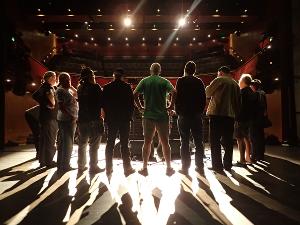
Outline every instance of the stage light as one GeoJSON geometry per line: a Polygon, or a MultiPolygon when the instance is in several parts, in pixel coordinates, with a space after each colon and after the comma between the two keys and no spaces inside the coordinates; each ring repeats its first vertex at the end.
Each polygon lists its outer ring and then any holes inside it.
{"type": "Polygon", "coordinates": [[[31,86],[36,86],[36,84],[37,83],[33,82],[32,81],[31,86]]]}
{"type": "Polygon", "coordinates": [[[101,10],[99,9],[96,11],[101,12],[101,10]]]}
{"type": "Polygon", "coordinates": [[[80,36],[77,34],[74,35],[76,39],[77,38],[80,36]]]}
{"type": "Polygon", "coordinates": [[[196,41],[196,37],[193,37],[193,41],[196,41]]]}
{"type": "Polygon", "coordinates": [[[145,37],[142,37],[142,40],[145,41],[145,37]]]}
{"type": "Polygon", "coordinates": [[[211,36],[211,34],[208,34],[207,37],[210,38],[211,36]]]}
{"type": "Polygon", "coordinates": [[[128,41],[128,37],[125,37],[125,40],[128,41]]]}
{"type": "Polygon", "coordinates": [[[160,9],[157,9],[158,14],[160,11],[160,9]]]}
{"type": "Polygon", "coordinates": [[[85,44],[87,47],[88,43],[89,42],[84,42],[84,46],[85,44]]]}
{"type": "Polygon", "coordinates": [[[127,17],[124,19],[124,25],[127,27],[131,26],[132,22],[131,18],[127,17]]]}
{"type": "Polygon", "coordinates": [[[178,39],[180,38],[176,37],[176,41],[180,40],[178,39]]]}
{"type": "Polygon", "coordinates": [[[274,63],[271,61],[268,63],[271,65],[274,63]]]}
{"type": "Polygon", "coordinates": [[[99,45],[96,43],[94,43],[95,48],[97,46],[99,45]]]}
{"type": "Polygon", "coordinates": [[[106,38],[109,40],[107,41],[111,41],[111,38],[110,37],[106,38]]]}
{"type": "Polygon", "coordinates": [[[157,39],[160,41],[163,39],[160,37],[157,39]]]}
{"type": "Polygon", "coordinates": [[[244,11],[246,14],[248,10],[246,9],[244,11]]]}
{"type": "Polygon", "coordinates": [[[184,18],[180,18],[178,21],[178,25],[179,27],[183,27],[186,23],[186,19],[184,18]]]}
{"type": "Polygon", "coordinates": [[[86,25],[89,23],[86,21],[83,23],[86,25]]]}
{"type": "Polygon", "coordinates": [[[7,83],[10,83],[12,80],[8,78],[5,80],[7,83]]]}
{"type": "Polygon", "coordinates": [[[268,45],[267,48],[270,49],[273,47],[270,45],[268,45]]]}
{"type": "Polygon", "coordinates": [[[93,41],[94,41],[94,37],[91,37],[90,40],[93,41]]]}
{"type": "Polygon", "coordinates": [[[70,39],[70,42],[73,42],[73,39],[70,39]]]}
{"type": "Polygon", "coordinates": [[[278,81],[279,81],[279,78],[277,77],[273,80],[278,81]]]}

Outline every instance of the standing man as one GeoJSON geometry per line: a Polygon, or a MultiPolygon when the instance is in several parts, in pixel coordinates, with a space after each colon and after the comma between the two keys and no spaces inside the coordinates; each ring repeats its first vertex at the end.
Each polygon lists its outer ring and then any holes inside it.
{"type": "Polygon", "coordinates": [[[204,155],[203,136],[203,127],[202,122],[203,112],[206,104],[206,100],[205,87],[201,79],[194,76],[196,71],[196,65],[192,60],[186,63],[184,70],[184,76],[177,80],[176,89],[176,96],[175,109],[178,116],[178,129],[180,136],[181,142],[180,155],[181,153],[182,167],[180,172],[184,174],[188,174],[188,171],[191,164],[191,158],[189,145],[190,141],[190,135],[192,134],[194,141],[196,147],[195,158],[196,171],[203,173],[203,166],[204,168],[203,159],[204,155]]]}
{"type": "Polygon", "coordinates": [[[174,103],[174,98],[175,90],[172,84],[166,79],[160,76],[161,71],[161,67],[159,63],[153,63],[150,68],[150,73],[151,75],[141,80],[136,88],[134,92],[134,99],[139,111],[143,113],[143,131],[144,135],[143,156],[143,168],[139,172],[141,175],[146,176],[148,175],[147,165],[151,151],[151,145],[156,129],[162,146],[163,153],[167,166],[166,173],[169,177],[175,172],[171,165],[171,155],[169,141],[169,122],[168,111],[172,110],[174,103]],[[171,102],[168,107],[166,101],[168,92],[171,94],[171,102]],[[141,105],[139,98],[139,94],[143,94],[144,100],[144,106],[141,105]]]}
{"type": "Polygon", "coordinates": [[[210,121],[209,125],[210,133],[211,154],[212,160],[212,169],[217,172],[223,171],[223,168],[228,171],[230,171],[232,166],[233,142],[234,120],[238,114],[240,105],[240,90],[239,86],[235,80],[231,76],[230,70],[227,66],[222,66],[218,71],[218,76],[206,88],[206,95],[210,99],[207,111],[210,121]],[[222,142],[225,152],[222,164],[221,151],[221,139],[222,137],[222,142]]]}
{"type": "Polygon", "coordinates": [[[59,75],[59,85],[56,91],[56,97],[58,105],[58,112],[57,117],[59,130],[58,133],[58,141],[57,148],[58,152],[57,157],[57,166],[59,172],[64,172],[73,169],[70,165],[70,160],[73,149],[74,138],[76,127],[76,123],[78,115],[77,90],[72,87],[71,83],[71,79],[69,73],[64,72],[59,75]]]}
{"type": "Polygon", "coordinates": [[[103,125],[103,121],[101,117],[102,99],[102,90],[99,84],[96,83],[94,73],[88,66],[81,71],[80,83],[77,90],[79,107],[78,120],[79,135],[78,146],[78,171],[81,172],[86,169],[86,148],[89,143],[89,154],[90,158],[89,165],[90,163],[89,171],[92,173],[97,173],[102,172],[105,170],[98,167],[98,150],[100,145],[101,139],[104,129],[103,125]]]}
{"type": "Polygon", "coordinates": [[[263,160],[264,160],[265,145],[264,128],[264,119],[267,115],[267,104],[266,95],[264,91],[262,90],[261,85],[261,81],[258,79],[254,79],[251,84],[251,86],[250,86],[255,93],[257,98],[257,103],[255,109],[255,118],[252,123],[252,125],[250,131],[251,140],[252,144],[251,159],[252,161],[263,160]]]}
{"type": "Polygon", "coordinates": [[[109,177],[113,171],[113,152],[117,135],[119,132],[120,138],[121,151],[123,162],[124,173],[126,177],[135,172],[131,165],[130,158],[130,154],[128,146],[130,127],[130,122],[132,119],[134,108],[134,99],[132,90],[130,85],[123,81],[124,71],[123,69],[117,69],[113,74],[113,81],[104,86],[103,91],[103,99],[104,113],[105,121],[107,125],[107,143],[105,151],[106,163],[106,172],[109,177]]]}
{"type": "Polygon", "coordinates": [[[55,142],[56,142],[58,127],[56,118],[57,116],[57,105],[55,99],[55,94],[56,76],[55,72],[51,71],[47,71],[43,77],[43,82],[41,86],[37,91],[33,93],[32,97],[39,103],[40,107],[39,121],[40,123],[40,131],[39,158],[40,166],[52,167],[56,165],[56,164],[53,160],[56,150],[55,142]]]}

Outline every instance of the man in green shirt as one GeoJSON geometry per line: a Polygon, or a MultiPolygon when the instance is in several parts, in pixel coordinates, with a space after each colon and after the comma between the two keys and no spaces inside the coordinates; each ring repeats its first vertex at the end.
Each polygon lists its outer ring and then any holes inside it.
{"type": "Polygon", "coordinates": [[[149,157],[151,152],[151,148],[150,148],[156,129],[161,142],[165,160],[167,165],[166,173],[169,177],[174,173],[174,169],[171,166],[171,155],[169,141],[169,120],[168,111],[172,110],[174,105],[174,98],[175,90],[172,84],[166,79],[160,76],[161,71],[161,67],[159,63],[153,63],[150,68],[150,73],[151,75],[141,80],[135,90],[134,93],[135,102],[139,110],[139,111],[143,113],[143,130],[144,134],[143,157],[143,168],[138,172],[142,175],[147,176],[148,174],[147,166],[149,157]],[[142,107],[142,105],[139,99],[139,94],[142,94],[144,99],[144,103],[142,107]],[[171,96],[171,102],[167,107],[167,98],[169,92],[171,96]]]}

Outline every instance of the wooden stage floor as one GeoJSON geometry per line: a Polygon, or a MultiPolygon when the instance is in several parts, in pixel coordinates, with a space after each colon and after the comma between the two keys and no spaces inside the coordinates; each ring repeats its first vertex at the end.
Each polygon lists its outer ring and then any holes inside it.
{"type": "MultiPolygon", "coordinates": [[[[234,167],[231,173],[218,174],[207,169],[210,164],[210,151],[206,150],[205,170],[203,175],[197,173],[191,168],[189,177],[176,173],[170,177],[165,176],[165,166],[163,162],[151,162],[149,168],[149,177],[143,177],[136,172],[126,178],[123,174],[122,164],[121,160],[114,159],[114,173],[109,181],[104,172],[92,176],[86,171],[82,174],[77,174],[77,170],[70,171],[61,176],[57,175],[56,168],[47,169],[38,167],[38,162],[34,159],[35,153],[31,145],[7,148],[5,152],[0,153],[0,224],[20,224],[41,225],[72,224],[117,225],[125,224],[132,225],[165,225],[236,224],[259,224],[266,225],[270,224],[283,225],[300,224],[300,149],[267,146],[266,160],[245,167],[234,167]]],[[[104,151],[105,145],[101,145],[99,152],[99,166],[104,168],[104,151]]],[[[77,156],[76,147],[71,162],[76,167],[77,156]]],[[[174,168],[178,170],[180,166],[180,160],[173,160],[174,168]]],[[[135,160],[132,165],[137,169],[141,167],[141,162],[135,160]]],[[[234,155],[234,160],[238,160],[238,154],[235,148],[234,155]]]]}

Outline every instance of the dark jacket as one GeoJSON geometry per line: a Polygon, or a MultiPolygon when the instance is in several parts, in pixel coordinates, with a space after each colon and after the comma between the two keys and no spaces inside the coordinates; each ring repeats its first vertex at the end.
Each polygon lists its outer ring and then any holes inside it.
{"type": "Polygon", "coordinates": [[[78,122],[89,122],[93,121],[98,120],[100,119],[101,111],[102,106],[103,108],[103,95],[102,90],[99,84],[85,83],[79,85],[77,92],[78,96],[79,109],[78,116],[78,122]]]}
{"type": "Polygon", "coordinates": [[[54,109],[52,106],[47,96],[47,95],[52,94],[54,97],[55,95],[55,88],[50,86],[50,84],[46,82],[41,85],[41,86],[37,91],[33,93],[32,98],[38,102],[40,106],[39,117],[40,122],[42,122],[46,120],[51,120],[55,119],[56,120],[58,108],[56,103],[54,107],[54,109]]]}
{"type": "Polygon", "coordinates": [[[241,102],[240,111],[237,118],[235,119],[239,122],[248,122],[252,121],[255,117],[256,116],[255,114],[257,105],[257,96],[250,87],[246,87],[242,89],[241,90],[241,102]]]}
{"type": "Polygon", "coordinates": [[[181,116],[193,116],[201,114],[203,114],[204,109],[206,104],[206,100],[205,87],[201,79],[194,76],[185,76],[178,78],[176,85],[176,93],[175,109],[177,114],[181,116]]]}
{"type": "Polygon", "coordinates": [[[133,92],[129,84],[121,80],[115,80],[105,85],[103,89],[103,103],[105,114],[105,121],[108,122],[117,122],[128,121],[132,120],[132,117],[134,109],[134,101],[133,92]]]}

